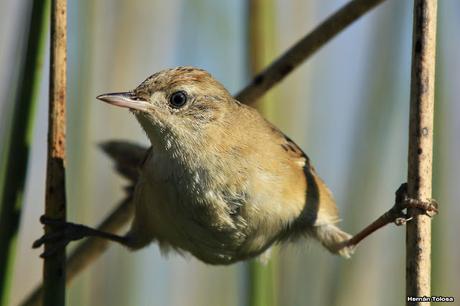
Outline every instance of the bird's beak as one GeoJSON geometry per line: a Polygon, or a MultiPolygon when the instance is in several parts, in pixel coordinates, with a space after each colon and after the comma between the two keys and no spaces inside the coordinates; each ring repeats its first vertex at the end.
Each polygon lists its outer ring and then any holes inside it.
{"type": "Polygon", "coordinates": [[[116,106],[137,110],[144,112],[148,112],[151,108],[151,104],[147,101],[139,97],[133,92],[123,92],[119,93],[109,93],[100,95],[95,98],[100,100],[116,106]]]}

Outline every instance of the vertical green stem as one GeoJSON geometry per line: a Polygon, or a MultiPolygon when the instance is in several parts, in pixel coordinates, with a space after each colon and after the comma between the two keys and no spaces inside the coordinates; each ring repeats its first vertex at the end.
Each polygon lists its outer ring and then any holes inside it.
{"type": "Polygon", "coordinates": [[[276,258],[271,258],[269,263],[265,264],[261,263],[256,260],[251,260],[248,265],[248,278],[249,284],[248,305],[253,306],[268,306],[277,304],[276,286],[274,278],[275,272],[276,272],[277,262],[276,258]]]}
{"type": "MultiPolygon", "coordinates": [[[[274,42],[274,38],[275,27],[273,22],[275,13],[274,6],[274,1],[250,0],[248,3],[248,29],[249,33],[248,50],[250,73],[254,75],[262,70],[275,57],[274,42]]],[[[256,260],[251,260],[248,264],[247,270],[249,287],[248,290],[248,300],[247,304],[251,306],[265,306],[276,305],[276,288],[274,281],[276,263],[276,259],[273,255],[269,262],[265,265],[256,260]]],[[[273,94],[268,94],[267,96],[259,100],[256,106],[259,110],[266,115],[270,116],[273,104],[273,94]]]]}
{"type": "Polygon", "coordinates": [[[0,218],[0,305],[8,305],[8,289],[11,279],[14,254],[14,244],[18,229],[22,203],[22,199],[26,177],[28,159],[34,116],[34,111],[37,98],[42,68],[44,44],[48,24],[47,1],[32,1],[31,17],[29,26],[26,51],[21,73],[18,79],[16,102],[13,108],[13,118],[9,136],[7,136],[8,142],[6,152],[6,162],[1,172],[2,176],[0,218]]]}

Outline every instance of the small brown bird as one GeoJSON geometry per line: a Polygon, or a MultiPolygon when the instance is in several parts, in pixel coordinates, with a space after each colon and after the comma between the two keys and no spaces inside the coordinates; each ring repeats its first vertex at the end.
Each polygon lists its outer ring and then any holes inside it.
{"type": "MultiPolygon", "coordinates": [[[[84,226],[68,223],[73,226],[64,239],[75,240],[87,236],[98,236],[116,241],[132,249],[139,249],[154,241],[158,242],[161,248],[189,252],[199,259],[210,264],[229,264],[257,256],[265,252],[275,243],[296,240],[310,235],[331,252],[347,257],[351,255],[353,249],[345,244],[351,236],[338,228],[336,224],[339,220],[336,204],[330,191],[311,165],[307,156],[294,142],[261,116],[256,110],[235,100],[225,88],[206,71],[191,67],[179,67],[161,71],[148,78],[131,92],[102,94],[96,98],[110,104],[131,109],[146,133],[152,145],[141,165],[133,196],[135,215],[129,232],[123,237],[98,231],[84,226]]],[[[48,239],[45,235],[34,246],[38,246],[48,239]]],[[[43,223],[53,222],[44,218],[43,223]]]]}

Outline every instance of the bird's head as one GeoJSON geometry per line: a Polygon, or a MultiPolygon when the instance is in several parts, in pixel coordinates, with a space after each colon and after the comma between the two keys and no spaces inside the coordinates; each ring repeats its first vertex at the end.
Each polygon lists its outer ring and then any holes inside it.
{"type": "Polygon", "coordinates": [[[154,74],[148,78],[132,91],[127,92],[111,93],[99,95],[98,99],[113,105],[128,108],[133,112],[148,136],[154,147],[167,149],[173,147],[179,149],[184,146],[198,145],[206,140],[207,136],[216,132],[229,122],[225,115],[240,103],[233,99],[227,90],[206,71],[192,67],[179,67],[172,69],[167,69],[154,74]]]}

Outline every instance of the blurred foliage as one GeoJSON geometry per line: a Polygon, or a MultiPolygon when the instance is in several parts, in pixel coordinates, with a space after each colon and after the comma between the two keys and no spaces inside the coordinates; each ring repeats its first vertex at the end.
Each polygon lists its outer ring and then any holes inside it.
{"type": "Polygon", "coordinates": [[[8,301],[10,283],[14,272],[13,267],[13,260],[15,256],[15,240],[19,226],[19,222],[23,203],[23,195],[26,179],[29,151],[32,139],[32,130],[34,123],[35,106],[38,99],[38,92],[40,80],[42,73],[43,51],[49,16],[49,1],[34,1],[31,5],[30,19],[23,22],[28,23],[27,30],[27,42],[21,67],[21,72],[18,79],[12,114],[10,133],[6,137],[5,146],[6,158],[0,169],[1,184],[0,229],[0,299],[1,305],[7,305],[8,301]]]}
{"type": "MultiPolygon", "coordinates": [[[[248,63],[251,78],[264,69],[276,57],[275,42],[276,16],[275,11],[275,2],[272,0],[249,0],[247,13],[248,17],[247,25],[248,37],[248,63]]],[[[247,301],[246,305],[253,306],[270,306],[277,305],[277,287],[276,283],[277,275],[277,252],[274,250],[269,250],[270,255],[267,263],[262,263],[256,259],[250,260],[247,265],[247,276],[248,280],[247,297],[247,301]]],[[[272,118],[276,116],[272,111],[274,103],[274,97],[273,93],[269,93],[258,101],[255,107],[265,115],[272,118]]],[[[261,256],[267,256],[266,254],[261,256]]],[[[276,247],[271,248],[276,249],[276,247]]]]}

